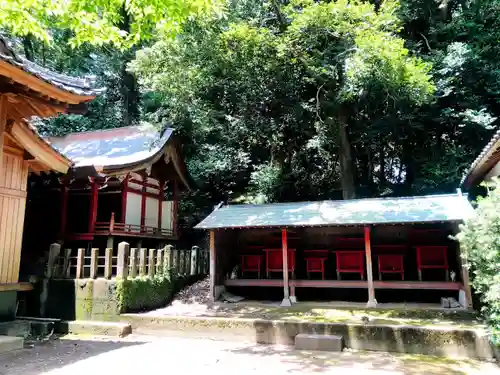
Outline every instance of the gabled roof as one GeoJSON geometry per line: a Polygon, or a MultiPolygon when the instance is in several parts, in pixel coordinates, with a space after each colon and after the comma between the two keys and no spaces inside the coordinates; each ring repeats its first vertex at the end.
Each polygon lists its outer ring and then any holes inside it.
{"type": "Polygon", "coordinates": [[[260,227],[297,227],[361,225],[376,224],[399,224],[435,222],[459,222],[473,214],[473,209],[464,194],[449,194],[414,197],[362,199],[329,201],[284,203],[257,205],[230,205],[217,208],[194,228],[203,229],[241,228],[260,227]]]}
{"type": "MultiPolygon", "coordinates": [[[[93,167],[98,171],[106,174],[110,174],[130,172],[144,168],[155,163],[166,155],[168,145],[173,144],[173,135],[174,129],[168,128],[162,132],[152,124],[142,123],[144,124],[113,129],[76,133],[72,133],[62,137],[55,137],[47,138],[53,147],[74,162],[74,168],[93,167]]],[[[189,178],[185,166],[175,147],[168,155],[186,188],[190,188],[189,178]]]]}
{"type": "Polygon", "coordinates": [[[500,160],[500,129],[499,129],[467,170],[462,179],[460,185],[468,188],[477,183],[482,182],[485,176],[500,160]]]}
{"type": "Polygon", "coordinates": [[[95,77],[87,77],[81,78],[68,76],[51,71],[37,64],[15,54],[5,39],[0,37],[0,65],[1,75],[13,80],[17,83],[28,87],[32,90],[42,93],[54,99],[72,104],[84,102],[92,99],[98,94],[104,91],[104,89],[95,89],[95,77]],[[23,72],[25,77],[21,77],[23,72]],[[60,93],[56,92],[59,88],[60,93]],[[64,93],[72,95],[64,95],[64,93]]]}

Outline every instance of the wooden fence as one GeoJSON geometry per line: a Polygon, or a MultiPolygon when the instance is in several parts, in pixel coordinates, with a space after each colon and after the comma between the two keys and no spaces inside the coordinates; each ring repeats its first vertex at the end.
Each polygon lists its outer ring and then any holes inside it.
{"type": "Polygon", "coordinates": [[[60,244],[52,244],[50,248],[46,274],[46,278],[74,278],[78,279],[103,277],[109,279],[116,277],[122,277],[153,276],[170,272],[175,275],[208,275],[209,267],[208,251],[195,246],[190,249],[177,249],[170,245],[162,249],[130,248],[129,243],[123,242],[118,245],[118,251],[114,252],[111,248],[103,249],[93,248],[89,250],[81,248],[77,249],[67,249],[61,250],[60,244]]]}

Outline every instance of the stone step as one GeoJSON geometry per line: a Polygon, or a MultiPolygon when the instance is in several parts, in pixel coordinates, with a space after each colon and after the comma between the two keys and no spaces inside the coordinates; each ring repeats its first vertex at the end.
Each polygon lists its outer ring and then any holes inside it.
{"type": "Polygon", "coordinates": [[[311,350],[324,351],[341,352],[343,349],[343,337],[339,335],[328,335],[312,334],[300,333],[295,338],[295,348],[298,350],[311,350]]]}
{"type": "Polygon", "coordinates": [[[4,336],[0,336],[0,354],[3,353],[18,349],[22,349],[24,344],[24,342],[23,338],[19,337],[4,336]]]}
{"type": "Polygon", "coordinates": [[[76,320],[74,321],[62,321],[56,325],[56,333],[62,333],[83,334],[87,335],[110,336],[124,337],[128,335],[132,332],[132,328],[130,324],[125,322],[90,321],[76,320]]]}
{"type": "Polygon", "coordinates": [[[29,321],[19,320],[13,320],[15,321],[0,322],[0,335],[20,337],[24,338],[30,336],[31,332],[31,325],[29,321]]]}

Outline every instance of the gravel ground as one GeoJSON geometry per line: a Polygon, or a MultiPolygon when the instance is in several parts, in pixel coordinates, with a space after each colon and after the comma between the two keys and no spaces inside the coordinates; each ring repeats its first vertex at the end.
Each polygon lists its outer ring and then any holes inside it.
{"type": "Polygon", "coordinates": [[[30,348],[0,355],[0,375],[96,375],[107,374],[133,375],[142,374],[150,375],[163,374],[171,370],[185,374],[194,374],[198,371],[221,371],[226,374],[251,375],[274,374],[301,374],[305,375],[320,374],[339,374],[339,370],[354,370],[356,375],[431,375],[435,374],[444,375],[500,374],[498,367],[494,364],[467,360],[461,361],[419,356],[402,356],[383,353],[353,352],[331,353],[296,351],[289,347],[265,346],[239,342],[225,341],[214,341],[201,338],[159,337],[132,335],[127,338],[113,341],[108,338],[88,337],[67,337],[30,348]]]}

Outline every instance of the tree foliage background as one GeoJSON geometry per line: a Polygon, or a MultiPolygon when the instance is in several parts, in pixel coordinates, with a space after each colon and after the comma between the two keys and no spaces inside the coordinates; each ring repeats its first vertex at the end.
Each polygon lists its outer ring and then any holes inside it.
{"type": "Polygon", "coordinates": [[[330,199],[454,192],[464,171],[498,127],[500,84],[500,2],[496,0],[388,0],[360,1],[263,0],[187,1],[179,9],[176,1],[166,2],[161,12],[150,13],[161,4],[151,0],[105,2],[69,1],[65,3],[34,1],[30,12],[16,0],[8,0],[0,12],[0,26],[26,57],[52,69],[71,75],[94,74],[107,92],[91,103],[87,114],[63,116],[38,124],[43,134],[64,134],[69,132],[126,126],[141,120],[175,128],[181,139],[189,169],[197,183],[197,189],[184,197],[181,210],[186,228],[200,219],[220,201],[256,202],[330,199]],[[75,13],[92,22],[80,27],[75,21],[75,13]],[[24,27],[31,16],[36,20],[35,27],[24,27]]]}

